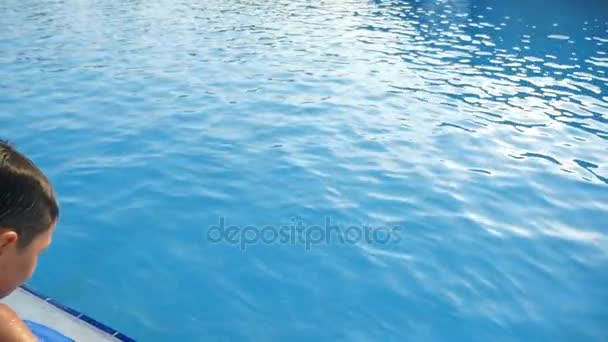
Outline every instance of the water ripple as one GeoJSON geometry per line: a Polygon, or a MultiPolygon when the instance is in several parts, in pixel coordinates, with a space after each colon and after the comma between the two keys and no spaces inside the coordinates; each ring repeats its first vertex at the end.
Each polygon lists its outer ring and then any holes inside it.
{"type": "Polygon", "coordinates": [[[0,135],[14,141],[46,170],[58,188],[64,213],[55,244],[33,282],[44,291],[142,340],[313,339],[338,340],[487,340],[500,339],[603,340],[608,312],[600,303],[607,298],[608,146],[608,13],[602,0],[574,2],[451,0],[243,1],[63,1],[11,0],[0,3],[0,71],[0,135]],[[237,245],[208,243],[204,234],[222,216],[235,225],[282,225],[296,218],[315,226],[330,216],[335,224],[399,228],[400,242],[392,244],[327,244],[307,250],[299,244],[256,244],[243,253],[237,245]]]}

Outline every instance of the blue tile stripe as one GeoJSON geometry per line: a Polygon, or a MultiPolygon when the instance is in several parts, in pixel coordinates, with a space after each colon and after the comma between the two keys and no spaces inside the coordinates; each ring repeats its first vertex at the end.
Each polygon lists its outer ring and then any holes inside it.
{"type": "Polygon", "coordinates": [[[22,284],[21,288],[27,292],[47,302],[61,310],[75,317],[80,320],[85,322],[123,342],[135,342],[135,340],[121,333],[114,329],[109,327],[90,317],[74,309],[64,305],[60,303],[49,297],[45,296],[34,290],[28,286],[22,284]]]}

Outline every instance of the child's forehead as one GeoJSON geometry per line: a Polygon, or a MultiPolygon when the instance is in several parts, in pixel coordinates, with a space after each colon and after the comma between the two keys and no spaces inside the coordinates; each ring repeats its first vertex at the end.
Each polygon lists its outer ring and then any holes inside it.
{"type": "Polygon", "coordinates": [[[51,226],[48,230],[48,235],[47,233],[49,243],[51,241],[56,228],[57,223],[55,220],[51,225],[51,226]]]}
{"type": "Polygon", "coordinates": [[[46,230],[40,234],[36,238],[38,244],[40,248],[45,248],[49,245],[51,244],[56,224],[55,222],[54,222],[49,229],[46,230]]]}

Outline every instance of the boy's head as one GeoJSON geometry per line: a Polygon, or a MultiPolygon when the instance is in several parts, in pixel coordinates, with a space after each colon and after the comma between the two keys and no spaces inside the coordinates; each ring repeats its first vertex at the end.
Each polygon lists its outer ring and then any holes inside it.
{"type": "Polygon", "coordinates": [[[0,298],[7,295],[32,276],[35,269],[39,254],[50,245],[53,232],[59,213],[58,204],[53,189],[45,175],[26,157],[17,151],[6,142],[0,141],[0,298]]]}

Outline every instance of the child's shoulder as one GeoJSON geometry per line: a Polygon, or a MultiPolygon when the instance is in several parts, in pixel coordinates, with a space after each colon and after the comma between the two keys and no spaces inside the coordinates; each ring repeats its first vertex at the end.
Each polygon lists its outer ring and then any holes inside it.
{"type": "Polygon", "coordinates": [[[24,323],[12,309],[4,304],[0,304],[0,341],[30,342],[36,342],[37,339],[24,323]]]}

